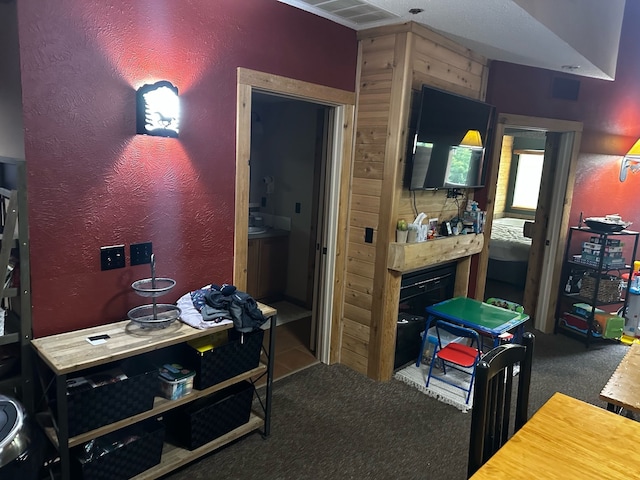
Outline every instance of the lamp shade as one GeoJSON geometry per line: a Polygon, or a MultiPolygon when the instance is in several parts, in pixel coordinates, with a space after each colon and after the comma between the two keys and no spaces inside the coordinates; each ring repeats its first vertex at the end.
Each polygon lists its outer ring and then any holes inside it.
{"type": "Polygon", "coordinates": [[[638,139],[627,153],[626,156],[629,157],[635,157],[640,158],[640,139],[638,139]]]}
{"type": "Polygon", "coordinates": [[[622,159],[621,163],[621,167],[619,177],[620,182],[624,182],[627,177],[627,169],[634,173],[640,170],[640,139],[638,139],[627,153],[622,159]]]}
{"type": "Polygon", "coordinates": [[[462,146],[482,148],[483,146],[480,132],[477,130],[468,130],[467,132],[459,144],[462,146]]]}
{"type": "Polygon", "coordinates": [[[169,137],[178,137],[179,132],[180,114],[180,108],[178,90],[174,85],[167,81],[160,81],[151,85],[146,84],[139,88],[136,93],[136,133],[149,135],[169,137]]]}

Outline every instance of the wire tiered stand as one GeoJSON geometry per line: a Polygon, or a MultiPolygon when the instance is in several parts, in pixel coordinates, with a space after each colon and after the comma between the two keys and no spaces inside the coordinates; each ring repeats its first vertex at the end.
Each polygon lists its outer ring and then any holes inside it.
{"type": "Polygon", "coordinates": [[[151,253],[151,278],[142,279],[135,282],[132,285],[133,290],[139,295],[143,297],[150,297],[153,299],[151,304],[142,305],[131,309],[128,313],[128,318],[134,323],[143,328],[164,328],[168,326],[180,317],[181,311],[177,305],[157,303],[156,298],[168,293],[176,284],[175,280],[168,278],[156,278],[155,271],[155,256],[151,253]]]}

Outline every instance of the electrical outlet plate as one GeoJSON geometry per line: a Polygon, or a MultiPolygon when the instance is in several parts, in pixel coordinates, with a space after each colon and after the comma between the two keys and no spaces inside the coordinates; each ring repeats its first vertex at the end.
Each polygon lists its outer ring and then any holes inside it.
{"type": "Polygon", "coordinates": [[[113,246],[105,246],[100,248],[101,268],[102,271],[120,268],[125,268],[125,249],[124,245],[115,245],[113,246]]]}
{"type": "Polygon", "coordinates": [[[152,246],[152,242],[146,242],[144,243],[130,244],[130,262],[131,266],[151,263],[152,246]]]}

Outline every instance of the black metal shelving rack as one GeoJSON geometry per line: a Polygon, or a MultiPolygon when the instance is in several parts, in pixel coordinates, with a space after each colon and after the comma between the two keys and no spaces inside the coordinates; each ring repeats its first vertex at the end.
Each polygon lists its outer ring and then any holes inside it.
{"type": "Polygon", "coordinates": [[[627,283],[625,295],[617,301],[611,302],[599,302],[597,298],[602,274],[614,270],[624,273],[628,273],[630,279],[633,268],[633,262],[636,257],[639,236],[640,232],[625,230],[618,232],[604,232],[585,227],[570,227],[569,233],[565,250],[559,294],[556,309],[555,333],[560,331],[573,333],[584,337],[585,344],[588,348],[591,339],[595,338],[593,325],[597,306],[621,305],[621,311],[625,312],[629,296],[630,281],[627,283]],[[633,237],[634,241],[631,261],[620,267],[607,267],[604,262],[604,248],[601,248],[596,266],[572,260],[572,241],[576,234],[581,235],[585,234],[594,237],[599,237],[599,243],[606,247],[608,240],[612,238],[621,239],[625,237],[633,237]],[[568,302],[575,303],[579,302],[588,304],[591,308],[587,321],[588,327],[586,333],[562,324],[561,325],[562,305],[568,302]],[[567,293],[564,288],[572,268],[598,273],[595,277],[595,286],[593,295],[589,297],[582,296],[578,293],[567,293]]]}

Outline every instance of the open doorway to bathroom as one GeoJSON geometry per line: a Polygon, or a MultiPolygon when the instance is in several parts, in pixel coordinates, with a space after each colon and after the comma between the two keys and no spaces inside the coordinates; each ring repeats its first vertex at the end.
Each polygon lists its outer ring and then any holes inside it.
{"type": "Polygon", "coordinates": [[[251,130],[248,243],[247,290],[256,300],[273,306],[278,312],[275,370],[276,379],[316,363],[316,315],[314,309],[318,275],[316,269],[320,244],[319,236],[322,230],[328,128],[330,107],[299,99],[261,92],[253,92],[251,104],[251,130]]]}
{"type": "MultiPolygon", "coordinates": [[[[286,278],[283,297],[287,301],[289,278],[289,256],[291,247],[307,249],[308,253],[306,266],[293,266],[306,270],[309,280],[300,291],[301,306],[291,301],[287,303],[311,311],[309,353],[315,353],[315,359],[324,363],[340,362],[342,302],[344,292],[345,250],[348,228],[348,210],[345,205],[350,186],[354,127],[355,93],[347,91],[239,67],[238,78],[236,145],[236,183],[234,239],[234,284],[242,289],[249,285],[250,264],[255,261],[255,251],[249,251],[249,210],[259,203],[259,209],[253,213],[253,233],[257,224],[273,221],[274,226],[287,226],[287,215],[302,215],[305,209],[316,208],[310,227],[316,231],[306,241],[295,241],[293,220],[285,249],[267,242],[266,248],[277,253],[287,252],[287,269],[282,268],[284,260],[274,263],[276,272],[286,278]],[[275,196],[279,188],[286,190],[293,187],[270,173],[250,172],[258,163],[257,159],[252,160],[252,131],[262,128],[265,135],[266,125],[256,126],[259,112],[253,108],[254,93],[306,103],[315,104],[313,158],[313,184],[311,188],[311,205],[306,205],[305,200],[289,195],[287,210],[268,212],[269,205],[276,206],[277,198],[271,204],[268,197],[263,208],[262,194],[275,196]],[[252,176],[257,184],[261,182],[265,188],[256,195],[251,192],[252,176]],[[316,141],[317,137],[326,138],[323,142],[316,141]]],[[[287,337],[276,329],[275,377],[282,377],[279,369],[282,349],[287,337]]],[[[299,168],[300,159],[294,154],[293,160],[283,172],[285,176],[299,168]]],[[[291,144],[293,133],[281,136],[279,141],[285,149],[291,144]]],[[[286,314],[286,306],[277,309],[279,317],[286,314]]],[[[276,104],[279,98],[262,99],[276,104]]],[[[269,295],[278,298],[272,290],[269,295]]],[[[289,321],[277,329],[288,326],[289,321]]],[[[260,123],[267,120],[260,117],[260,123]]],[[[291,175],[294,181],[299,177],[291,175]]]]}

